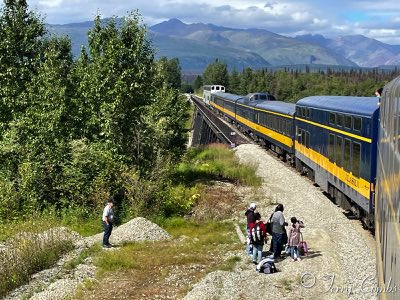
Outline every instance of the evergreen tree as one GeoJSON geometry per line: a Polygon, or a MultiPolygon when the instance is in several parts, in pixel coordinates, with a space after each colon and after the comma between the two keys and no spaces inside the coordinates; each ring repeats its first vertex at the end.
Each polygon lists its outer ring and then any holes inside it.
{"type": "Polygon", "coordinates": [[[240,89],[239,91],[240,82],[239,75],[236,69],[237,68],[234,68],[231,73],[229,77],[229,84],[227,88],[227,91],[234,94],[239,94],[240,89]]]}
{"type": "Polygon", "coordinates": [[[200,89],[203,85],[203,81],[202,76],[198,75],[194,81],[193,83],[193,87],[195,91],[200,89]]]}
{"type": "Polygon", "coordinates": [[[205,85],[209,85],[213,84],[227,86],[229,85],[229,79],[228,74],[227,67],[226,63],[223,63],[217,60],[213,63],[209,64],[203,73],[203,84],[205,85]]]}

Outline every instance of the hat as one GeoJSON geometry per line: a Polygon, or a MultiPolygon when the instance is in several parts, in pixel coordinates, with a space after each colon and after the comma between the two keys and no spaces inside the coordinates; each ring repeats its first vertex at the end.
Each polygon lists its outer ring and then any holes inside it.
{"type": "Polygon", "coordinates": [[[256,209],[256,204],[255,203],[251,203],[249,207],[249,208],[254,209],[256,209]]]}

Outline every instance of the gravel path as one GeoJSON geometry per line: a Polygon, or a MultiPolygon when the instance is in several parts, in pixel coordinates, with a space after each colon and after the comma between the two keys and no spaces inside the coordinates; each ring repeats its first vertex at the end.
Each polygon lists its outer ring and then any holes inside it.
{"type": "MultiPolygon", "coordinates": [[[[375,278],[375,246],[373,238],[370,233],[364,230],[358,221],[350,220],[343,214],[343,210],[329,201],[319,188],[315,186],[306,178],[301,176],[293,169],[285,165],[256,145],[247,144],[236,147],[236,154],[242,162],[258,165],[257,174],[263,178],[262,197],[257,202],[259,211],[265,220],[273,211],[277,203],[282,203],[285,207],[284,215],[289,222],[292,215],[305,222],[306,228],[302,229],[303,235],[309,246],[309,255],[300,262],[291,262],[289,258],[277,262],[278,273],[267,275],[256,273],[249,257],[242,253],[236,254],[243,258],[234,272],[213,272],[196,285],[184,299],[251,299],[255,298],[274,299],[376,299],[376,295],[370,290],[377,286],[375,278]]],[[[243,228],[244,217],[242,212],[237,217],[243,228]]],[[[255,199],[246,199],[248,204],[255,199]]]]}

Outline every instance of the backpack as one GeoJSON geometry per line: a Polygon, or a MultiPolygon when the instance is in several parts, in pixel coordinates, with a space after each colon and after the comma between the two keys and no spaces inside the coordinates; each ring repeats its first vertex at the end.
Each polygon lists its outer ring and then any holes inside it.
{"type": "Polygon", "coordinates": [[[264,234],[260,226],[260,223],[256,223],[253,227],[251,231],[250,238],[251,236],[251,242],[256,244],[260,244],[264,242],[265,236],[264,238],[264,234]]]}
{"type": "Polygon", "coordinates": [[[269,219],[265,225],[266,227],[266,232],[271,235],[272,235],[273,222],[272,224],[271,220],[273,215],[272,213],[269,219]]]}
{"type": "Polygon", "coordinates": [[[266,274],[271,274],[277,272],[276,266],[275,266],[273,258],[264,258],[264,259],[260,261],[260,262],[256,267],[256,271],[266,274]]]}

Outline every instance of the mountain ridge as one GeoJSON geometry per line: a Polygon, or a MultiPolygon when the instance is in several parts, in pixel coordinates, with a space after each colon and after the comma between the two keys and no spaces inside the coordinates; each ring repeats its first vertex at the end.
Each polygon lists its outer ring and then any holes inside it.
{"type": "MultiPolygon", "coordinates": [[[[361,35],[344,36],[333,38],[327,38],[322,35],[305,35],[293,37],[288,37],[263,29],[254,28],[242,29],[219,26],[212,24],[197,23],[187,24],[175,18],[157,24],[148,28],[148,36],[156,50],[156,57],[165,56],[171,58],[177,57],[180,61],[182,70],[200,73],[206,68],[208,64],[218,59],[227,63],[229,69],[241,69],[248,67],[255,69],[270,67],[278,67],[284,65],[302,65],[306,64],[315,65],[354,67],[372,67],[400,65],[400,45],[389,45],[361,35]]],[[[54,33],[67,35],[71,38],[74,56],[79,56],[81,45],[87,46],[87,32],[94,26],[92,21],[85,22],[60,25],[48,25],[49,30],[54,33]]]]}

